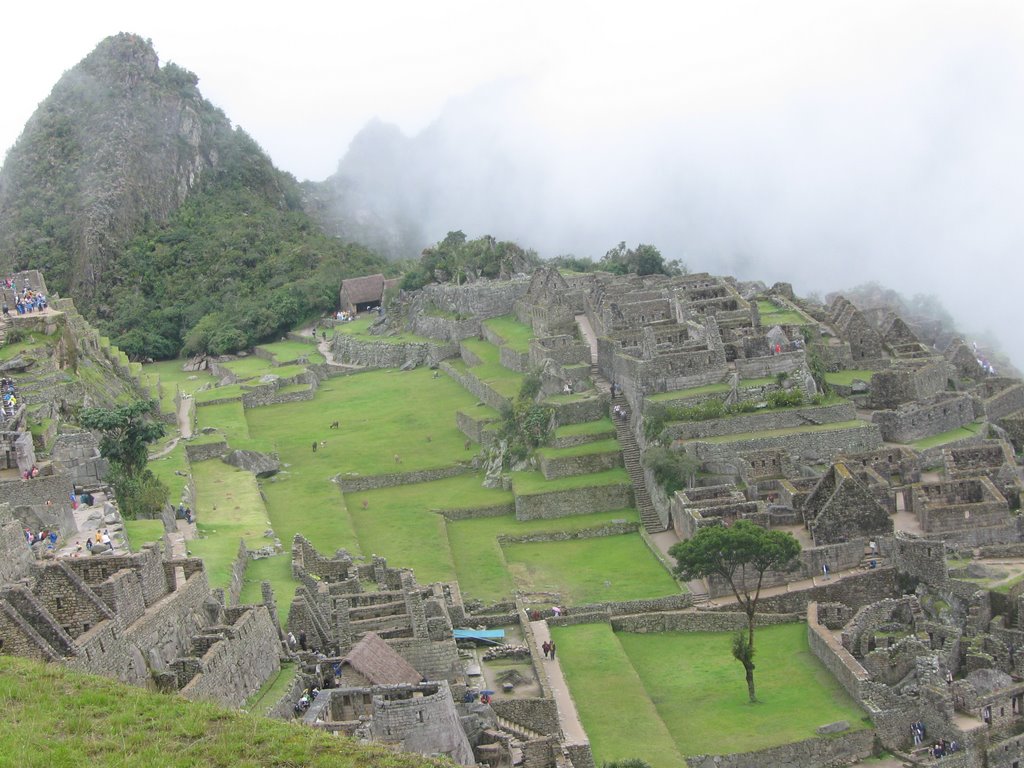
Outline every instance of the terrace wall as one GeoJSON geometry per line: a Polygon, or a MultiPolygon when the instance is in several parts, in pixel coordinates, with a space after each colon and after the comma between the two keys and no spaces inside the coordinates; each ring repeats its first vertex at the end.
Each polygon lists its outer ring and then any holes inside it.
{"type": "Polygon", "coordinates": [[[669,439],[695,439],[725,435],[804,427],[810,425],[851,421],[856,419],[856,408],[852,403],[845,402],[826,406],[814,406],[761,412],[743,413],[722,418],[699,421],[672,422],[667,425],[665,433],[669,439]]]}
{"type": "Polygon", "coordinates": [[[848,764],[872,755],[874,746],[874,730],[862,730],[849,733],[811,739],[752,752],[717,755],[686,756],[686,763],[689,768],[764,768],[768,766],[788,766],[792,768],[822,768],[848,764]]]}
{"type": "Polygon", "coordinates": [[[459,356],[459,351],[457,343],[403,342],[371,341],[348,337],[344,334],[339,334],[331,341],[331,348],[334,358],[337,362],[374,368],[399,368],[407,364],[436,366],[443,360],[459,356]]]}
{"type": "Polygon", "coordinates": [[[616,484],[596,486],[526,495],[517,495],[515,499],[516,520],[526,520],[542,518],[547,519],[622,509],[633,506],[633,492],[631,483],[624,482],[616,484]]]}
{"type": "Polygon", "coordinates": [[[456,465],[432,469],[368,476],[357,476],[349,474],[340,474],[335,476],[334,480],[344,493],[361,492],[403,485],[427,482],[454,477],[476,471],[471,465],[465,464],[456,465]]]}
{"type": "Polygon", "coordinates": [[[876,424],[856,427],[756,437],[724,443],[692,442],[687,445],[687,450],[692,452],[701,460],[723,458],[752,451],[772,449],[784,449],[796,455],[825,460],[840,452],[857,452],[874,450],[882,444],[881,434],[876,424]]]}
{"type": "Polygon", "coordinates": [[[552,479],[600,472],[624,466],[623,458],[620,449],[606,452],[572,456],[550,457],[541,452],[540,457],[540,468],[546,479],[552,479]]]}

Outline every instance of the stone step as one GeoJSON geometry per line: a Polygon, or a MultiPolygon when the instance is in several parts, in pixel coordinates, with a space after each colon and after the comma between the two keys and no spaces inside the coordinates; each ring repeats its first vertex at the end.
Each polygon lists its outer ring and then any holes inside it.
{"type": "Polygon", "coordinates": [[[523,740],[527,741],[544,738],[544,734],[540,733],[518,723],[516,723],[500,716],[496,716],[496,724],[503,730],[523,740]]]}

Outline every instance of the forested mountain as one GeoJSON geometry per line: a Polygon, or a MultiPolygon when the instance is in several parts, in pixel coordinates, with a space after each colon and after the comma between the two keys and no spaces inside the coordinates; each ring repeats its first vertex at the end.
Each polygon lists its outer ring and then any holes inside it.
{"type": "Polygon", "coordinates": [[[258,145],[199,93],[197,76],[172,63],[161,66],[151,43],[135,35],[121,34],[108,38],[61,79],[33,115],[0,170],[0,271],[33,267],[44,271],[51,289],[75,298],[81,310],[132,356],[167,357],[185,351],[231,352],[276,334],[300,320],[334,307],[341,278],[386,268],[385,262],[367,249],[327,235],[303,210],[301,189],[293,177],[276,169],[258,145]]]}

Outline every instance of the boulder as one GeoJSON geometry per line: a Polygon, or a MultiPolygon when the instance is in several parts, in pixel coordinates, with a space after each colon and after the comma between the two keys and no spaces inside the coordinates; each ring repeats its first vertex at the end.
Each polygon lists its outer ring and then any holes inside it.
{"type": "Polygon", "coordinates": [[[816,733],[820,735],[825,735],[844,732],[850,728],[850,725],[848,721],[842,720],[821,726],[816,729],[816,733]]]}
{"type": "Polygon", "coordinates": [[[266,477],[276,474],[280,469],[280,462],[276,456],[255,451],[241,450],[234,450],[222,456],[222,461],[228,464],[251,472],[258,477],[266,477]]]}

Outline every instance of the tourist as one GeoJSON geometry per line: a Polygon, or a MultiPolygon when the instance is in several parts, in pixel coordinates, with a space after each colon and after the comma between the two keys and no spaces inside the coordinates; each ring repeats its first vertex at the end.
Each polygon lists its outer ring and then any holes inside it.
{"type": "Polygon", "coordinates": [[[106,528],[102,533],[101,542],[109,548],[107,549],[113,550],[112,540],[106,528]]]}
{"type": "Polygon", "coordinates": [[[544,641],[541,647],[545,658],[548,658],[550,650],[550,644],[548,641],[544,641]]]}
{"type": "Polygon", "coordinates": [[[827,563],[823,563],[822,568],[824,580],[829,580],[830,569],[827,563]]]}
{"type": "Polygon", "coordinates": [[[296,643],[296,639],[293,633],[289,632],[287,636],[287,642],[289,650],[295,651],[296,643]]]}
{"type": "Polygon", "coordinates": [[[560,607],[556,605],[552,607],[553,616],[557,618],[561,616],[562,611],[560,607]]]}
{"type": "Polygon", "coordinates": [[[299,645],[302,651],[307,651],[307,636],[305,631],[300,631],[299,638],[299,645]]]}
{"type": "Polygon", "coordinates": [[[556,644],[552,641],[549,646],[550,658],[551,660],[555,660],[556,650],[556,644]]]}

